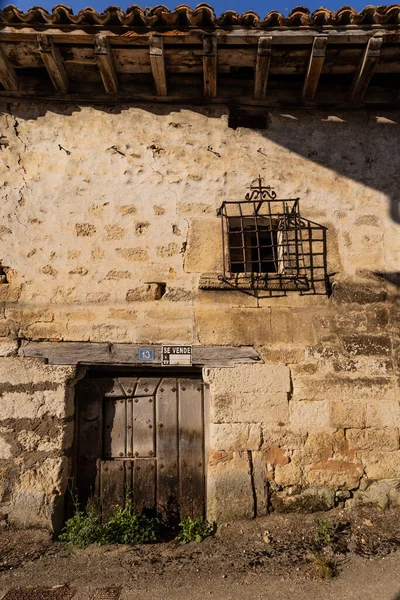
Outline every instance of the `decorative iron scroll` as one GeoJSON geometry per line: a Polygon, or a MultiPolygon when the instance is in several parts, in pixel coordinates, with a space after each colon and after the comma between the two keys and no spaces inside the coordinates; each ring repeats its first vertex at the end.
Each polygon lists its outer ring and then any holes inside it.
{"type": "MultiPolygon", "coordinates": [[[[244,200],[238,201],[224,201],[218,212],[222,221],[223,273],[219,278],[219,285],[214,289],[230,289],[234,288],[259,296],[261,291],[284,293],[288,291],[297,291],[310,294],[327,293],[328,287],[326,252],[326,228],[301,216],[299,209],[299,198],[290,199],[278,198],[273,186],[263,184],[261,176],[259,176],[256,185],[251,184],[244,200]]],[[[208,282],[207,289],[215,286],[208,282]]]]}
{"type": "Polygon", "coordinates": [[[267,186],[263,186],[261,177],[259,175],[258,182],[258,186],[249,186],[250,191],[245,196],[245,200],[249,201],[256,200],[265,200],[268,198],[272,199],[276,199],[276,193],[273,187],[269,185],[267,186]]]}

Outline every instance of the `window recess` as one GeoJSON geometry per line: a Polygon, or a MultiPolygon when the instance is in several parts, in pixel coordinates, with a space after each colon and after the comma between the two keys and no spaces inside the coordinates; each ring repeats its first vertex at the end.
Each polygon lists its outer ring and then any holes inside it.
{"type": "Polygon", "coordinates": [[[205,289],[229,289],[234,288],[258,295],[260,291],[285,293],[289,291],[297,291],[303,294],[327,293],[328,285],[326,254],[326,228],[300,215],[299,199],[277,198],[277,194],[271,186],[264,186],[260,176],[256,185],[251,185],[243,201],[223,201],[218,213],[221,217],[223,257],[223,273],[217,277],[219,284],[214,285],[212,275],[202,278],[201,287],[205,289]]]}

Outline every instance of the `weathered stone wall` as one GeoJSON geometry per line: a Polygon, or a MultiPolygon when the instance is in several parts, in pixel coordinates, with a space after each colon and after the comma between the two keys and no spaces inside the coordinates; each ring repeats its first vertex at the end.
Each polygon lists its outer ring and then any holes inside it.
{"type": "Polygon", "coordinates": [[[7,347],[3,344],[0,348],[2,356],[0,360],[0,401],[1,405],[0,436],[0,517],[23,526],[38,526],[58,530],[64,516],[64,497],[71,468],[74,422],[74,386],[76,379],[76,368],[71,366],[54,367],[43,364],[43,361],[35,359],[23,359],[15,357],[17,345],[9,343],[7,347]]]}
{"type": "MultiPolygon", "coordinates": [[[[204,374],[211,388],[209,491],[209,518],[229,518],[258,515],[273,507],[281,510],[328,507],[339,501],[397,503],[400,474],[398,377],[400,368],[398,282],[396,275],[400,246],[400,212],[398,203],[400,131],[397,114],[270,112],[267,130],[229,129],[226,108],[190,109],[158,106],[106,108],[46,105],[8,104],[0,115],[1,192],[0,257],[7,268],[8,284],[1,284],[0,344],[6,355],[14,353],[18,339],[164,343],[254,345],[265,362],[261,365],[209,370],[204,374]],[[216,210],[224,199],[242,200],[246,187],[260,173],[282,197],[300,197],[301,215],[328,227],[328,264],[333,296],[288,296],[257,299],[239,292],[198,290],[200,274],[221,271],[221,232],[216,210]]],[[[54,501],[65,490],[72,407],[70,396],[74,369],[44,367],[42,363],[9,357],[0,360],[1,449],[6,512],[23,522],[27,493],[36,507],[35,524],[49,519],[54,501]]]]}

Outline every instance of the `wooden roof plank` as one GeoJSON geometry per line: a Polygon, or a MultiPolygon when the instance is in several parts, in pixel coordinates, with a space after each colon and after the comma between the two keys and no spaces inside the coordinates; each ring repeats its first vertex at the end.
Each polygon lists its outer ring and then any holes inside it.
{"type": "Polygon", "coordinates": [[[8,91],[17,91],[19,88],[19,79],[17,74],[15,70],[8,59],[2,48],[0,46],[0,81],[4,88],[8,91]]]}
{"type": "Polygon", "coordinates": [[[155,34],[152,37],[150,44],[150,61],[154,82],[158,96],[167,96],[168,93],[167,88],[167,84],[165,64],[165,58],[163,38],[162,35],[155,34]]]}
{"type": "Polygon", "coordinates": [[[327,36],[322,36],[314,39],[306,75],[302,92],[302,100],[305,102],[314,100],[324,62],[325,58],[327,42],[327,36]]]}
{"type": "Polygon", "coordinates": [[[105,34],[100,33],[95,36],[95,55],[105,90],[109,94],[118,94],[119,90],[119,84],[113,54],[105,34]]]}
{"type": "Polygon", "coordinates": [[[364,96],[373,75],[376,67],[379,60],[382,43],[382,37],[374,37],[369,40],[361,59],[359,66],[354,76],[350,92],[350,102],[361,102],[364,96]]]}
{"type": "Polygon", "coordinates": [[[262,99],[266,97],[267,84],[271,59],[272,36],[266,36],[260,38],[258,42],[254,84],[254,97],[262,99]]]}
{"type": "Polygon", "coordinates": [[[203,41],[203,72],[204,96],[208,98],[215,98],[217,95],[217,39],[215,35],[205,35],[203,41]]]}
{"type": "Polygon", "coordinates": [[[39,45],[39,50],[54,87],[57,92],[66,94],[69,87],[68,77],[63,62],[59,49],[55,45],[51,36],[44,34],[38,34],[37,37],[39,45]]]}

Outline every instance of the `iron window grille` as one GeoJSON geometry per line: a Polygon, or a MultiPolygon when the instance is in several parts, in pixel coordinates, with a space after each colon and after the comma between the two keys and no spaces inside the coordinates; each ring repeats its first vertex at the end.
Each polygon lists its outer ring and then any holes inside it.
{"type": "Polygon", "coordinates": [[[244,201],[224,201],[219,210],[222,223],[223,273],[219,279],[230,287],[246,290],[271,290],[282,291],[295,290],[301,293],[327,293],[328,289],[326,254],[327,241],[326,237],[327,229],[323,226],[302,217],[299,210],[299,198],[291,199],[279,199],[271,186],[263,186],[259,176],[257,185],[251,185],[244,201]]]}

